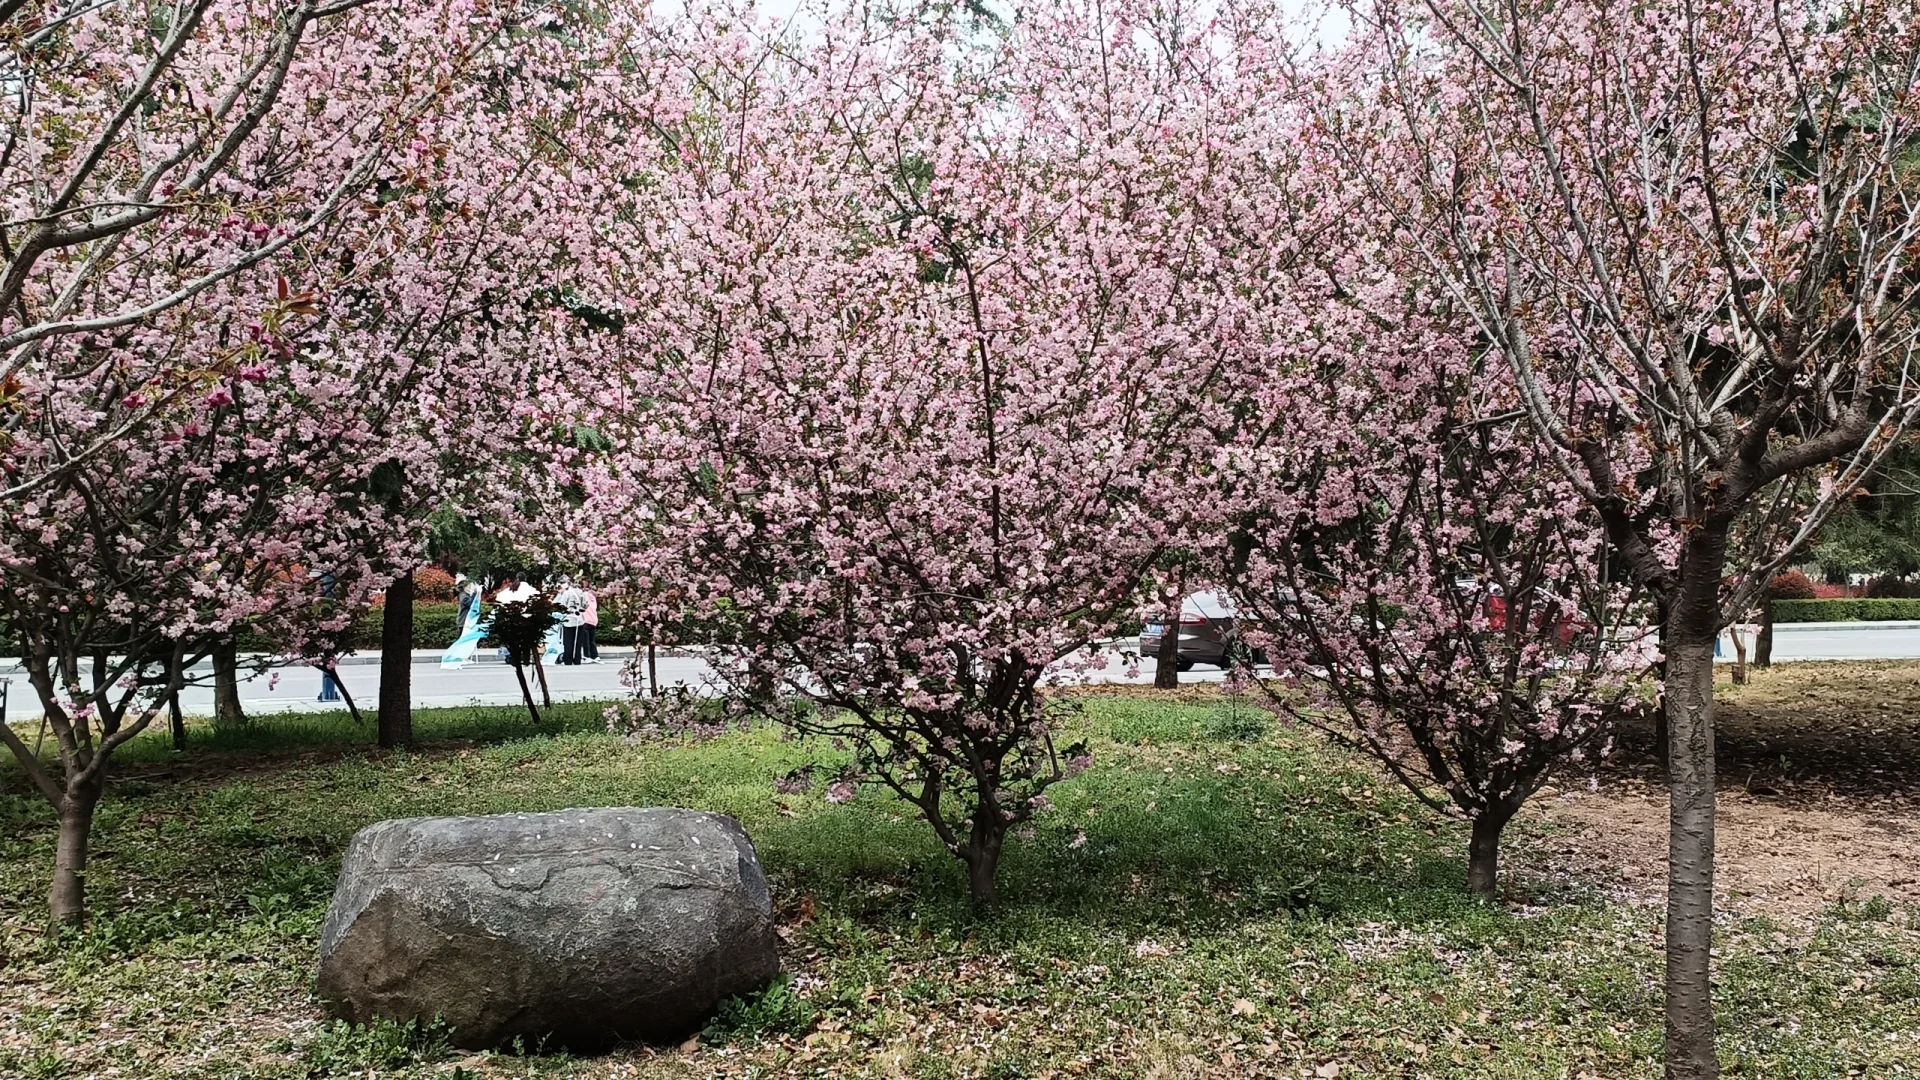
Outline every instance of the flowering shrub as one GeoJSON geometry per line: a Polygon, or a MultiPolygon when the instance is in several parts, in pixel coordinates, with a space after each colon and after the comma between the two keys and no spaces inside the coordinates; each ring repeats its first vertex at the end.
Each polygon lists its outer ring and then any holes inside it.
{"type": "Polygon", "coordinates": [[[280,4],[241,0],[197,0],[160,10],[137,4],[0,4],[12,152],[0,153],[0,258],[0,477],[0,611],[22,640],[58,760],[46,760],[0,725],[0,737],[62,820],[51,910],[63,921],[82,918],[87,834],[114,752],[148,726],[197,660],[251,633],[283,655],[325,660],[350,645],[351,622],[378,590],[421,560],[421,513],[444,496],[447,472],[487,453],[482,409],[463,396],[492,383],[490,365],[531,350],[503,311],[547,327],[539,269],[580,230],[562,209],[564,184],[522,177],[539,202],[502,197],[499,177],[538,165],[526,86],[551,87],[545,60],[579,51],[508,31],[530,11],[491,3],[280,4]],[[98,653],[101,665],[82,690],[78,665],[98,653]]]}
{"type": "Polygon", "coordinates": [[[1818,597],[1815,585],[1802,571],[1787,571],[1772,578],[1769,583],[1768,594],[1770,599],[1779,600],[1810,600],[1818,597]]]}
{"type": "Polygon", "coordinates": [[[435,602],[449,602],[455,600],[455,582],[453,576],[438,567],[428,566],[416,570],[413,574],[414,595],[417,601],[435,602]]]}
{"type": "Polygon", "coordinates": [[[674,686],[657,695],[641,696],[610,706],[602,712],[609,730],[624,737],[629,745],[658,740],[703,742],[717,738],[728,731],[747,727],[759,714],[737,698],[726,696],[704,696],[685,686],[674,686]]]}

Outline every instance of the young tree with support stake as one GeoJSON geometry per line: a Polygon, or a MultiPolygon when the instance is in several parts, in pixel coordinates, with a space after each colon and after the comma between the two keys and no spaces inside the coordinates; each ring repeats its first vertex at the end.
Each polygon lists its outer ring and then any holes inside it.
{"type": "Polygon", "coordinates": [[[1766,585],[1873,469],[1920,409],[1915,245],[1920,238],[1920,30],[1912,4],[1846,0],[1790,8],[1754,0],[1692,0],[1656,7],[1594,1],[1437,0],[1358,6],[1359,45],[1341,61],[1314,136],[1344,177],[1392,218],[1378,242],[1403,255],[1407,274],[1443,290],[1512,372],[1526,416],[1578,499],[1593,508],[1623,563],[1662,614],[1671,821],[1666,940],[1666,1069],[1677,1080],[1718,1075],[1709,973],[1714,851],[1713,642],[1722,624],[1755,606],[1766,585]]]}
{"type": "MultiPolygon", "coordinates": [[[[514,670],[532,721],[536,727],[542,722],[526,674],[527,667],[537,667],[557,610],[544,594],[536,593],[526,599],[505,601],[496,604],[486,623],[488,633],[507,651],[507,660],[514,670]]],[[[541,675],[543,696],[547,690],[541,675]]],[[[552,705],[549,697],[545,703],[549,709],[552,705]]]]}

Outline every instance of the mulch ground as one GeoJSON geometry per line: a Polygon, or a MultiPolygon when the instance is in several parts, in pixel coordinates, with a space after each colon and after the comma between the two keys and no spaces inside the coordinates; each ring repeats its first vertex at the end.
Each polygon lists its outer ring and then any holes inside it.
{"type": "MultiPolygon", "coordinates": [[[[1731,912],[1806,919],[1836,903],[1864,903],[1879,895],[1894,904],[1920,902],[1920,788],[1914,769],[1920,761],[1920,663],[1894,661],[1795,663],[1754,671],[1748,686],[1721,686],[1715,715],[1718,782],[1717,883],[1731,912]]],[[[1536,855],[1549,870],[1608,881],[1623,898],[1652,904],[1664,898],[1667,802],[1650,722],[1623,730],[1616,753],[1603,765],[1539,796],[1531,808],[1532,821],[1556,824],[1536,855]]]]}

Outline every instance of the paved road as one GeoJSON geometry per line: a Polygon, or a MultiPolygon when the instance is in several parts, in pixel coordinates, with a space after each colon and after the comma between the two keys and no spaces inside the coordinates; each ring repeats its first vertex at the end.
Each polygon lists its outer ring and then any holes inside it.
{"type": "MultiPolygon", "coordinates": [[[[1920,622],[1897,623],[1795,624],[1776,627],[1774,660],[1920,658],[1920,622]]],[[[519,704],[521,695],[511,668],[489,658],[456,670],[440,669],[433,654],[418,652],[413,670],[413,699],[416,707],[519,704]]],[[[345,708],[344,703],[319,703],[319,672],[307,667],[281,668],[244,680],[241,690],[244,708],[255,713],[345,708]]],[[[550,687],[555,700],[610,700],[632,693],[622,680],[624,656],[610,656],[604,664],[546,668],[550,687]]],[[[378,658],[361,656],[340,667],[341,676],[359,706],[371,710],[378,692],[378,658]]],[[[698,656],[662,656],[657,660],[663,685],[703,686],[711,671],[698,656]]],[[[1118,662],[1087,672],[1062,672],[1062,676],[1095,682],[1151,684],[1155,665],[1147,659],[1131,672],[1118,662]]],[[[29,686],[2,661],[0,678],[13,677],[9,720],[37,719],[39,709],[29,686]]],[[[204,717],[212,712],[212,689],[203,683],[183,692],[183,711],[204,717]]],[[[1225,673],[1203,666],[1182,675],[1182,682],[1218,682],[1225,673]]],[[[1734,652],[1723,643],[1721,660],[1730,660],[1734,652]]],[[[1136,643],[1124,639],[1116,645],[1131,649],[1136,643]]]]}
{"type": "MultiPolygon", "coordinates": [[[[1776,625],[1772,658],[1777,661],[1810,660],[1920,659],[1920,622],[1851,622],[1847,623],[1809,623],[1776,625]]],[[[1722,661],[1729,661],[1735,653],[1724,640],[1719,654],[1722,661]]]]}
{"type": "MultiPolygon", "coordinates": [[[[457,669],[442,669],[435,654],[418,652],[412,672],[415,707],[452,707],[466,705],[518,705],[522,699],[512,668],[489,657],[457,669]]],[[[241,680],[242,707],[255,714],[346,709],[345,702],[319,702],[320,673],[311,667],[279,667],[241,680]]],[[[546,666],[548,685],[554,700],[613,700],[633,693],[624,681],[626,656],[609,654],[601,665],[546,666]]],[[[378,655],[349,657],[338,669],[344,685],[360,708],[371,711],[377,698],[379,677],[378,655]]],[[[704,687],[712,671],[700,656],[658,656],[658,675],[663,686],[704,687]]],[[[1136,672],[1113,660],[1102,668],[1090,671],[1062,667],[1060,675],[1063,679],[1103,682],[1152,683],[1155,665],[1144,661],[1136,672]]],[[[34,694],[14,663],[0,660],[0,678],[12,678],[9,721],[35,720],[40,714],[34,694]]],[[[210,715],[214,706],[209,670],[198,671],[197,682],[182,691],[182,711],[193,716],[210,715]]],[[[1202,667],[1182,675],[1183,681],[1221,681],[1226,673],[1202,667]]]]}
{"type": "MultiPolygon", "coordinates": [[[[459,669],[446,669],[418,654],[412,670],[413,702],[416,707],[520,704],[521,693],[511,666],[491,660],[473,663],[459,669]]],[[[242,679],[240,690],[244,709],[250,713],[345,709],[345,702],[319,702],[320,672],[310,667],[280,667],[242,679]]],[[[622,682],[623,657],[609,657],[604,664],[545,668],[554,700],[610,700],[632,693],[622,682]]],[[[338,667],[340,678],[358,707],[371,711],[378,697],[379,663],[347,662],[338,667]]],[[[658,657],[659,676],[663,685],[700,684],[709,673],[706,663],[695,657],[658,657]]],[[[0,678],[12,678],[9,720],[38,718],[38,704],[24,678],[0,666],[0,678]]],[[[204,717],[214,710],[209,671],[200,671],[196,683],[181,692],[183,713],[204,717]]],[[[539,690],[530,671],[528,676],[537,698],[539,690]]],[[[374,657],[353,657],[350,661],[378,660],[374,657]]]]}

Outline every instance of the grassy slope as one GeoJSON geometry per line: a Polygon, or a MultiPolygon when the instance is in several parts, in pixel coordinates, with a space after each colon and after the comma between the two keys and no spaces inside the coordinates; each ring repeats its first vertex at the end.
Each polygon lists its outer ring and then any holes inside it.
{"type": "MultiPolygon", "coordinates": [[[[1010,851],[1002,874],[1007,903],[989,919],[966,910],[958,865],[936,847],[929,830],[876,790],[843,807],[774,794],[769,781],[813,753],[762,729],[699,745],[626,745],[599,732],[594,707],[558,708],[559,733],[531,735],[511,708],[422,712],[423,752],[387,756],[339,717],[269,719],[239,738],[204,732],[172,774],[122,782],[101,812],[92,885],[97,917],[90,931],[50,955],[37,931],[52,849],[51,818],[9,771],[0,771],[0,1076],[326,1076],[375,1069],[382,1075],[722,1076],[979,1077],[1328,1076],[1492,1077],[1654,1077],[1659,1025],[1657,921],[1568,884],[1525,878],[1506,909],[1482,909],[1460,890],[1462,836],[1340,756],[1234,708],[1114,697],[1089,700],[1083,722],[1096,743],[1096,769],[1055,789],[1056,811],[1010,851]],[[429,1034],[324,1027],[308,991],[317,934],[344,841],[360,826],[388,817],[632,803],[693,805],[737,814],[756,840],[787,924],[793,989],[729,1013],[727,1027],[693,1053],[449,1058],[429,1034]]],[[[1722,1013],[1731,1076],[1920,1076],[1920,914],[1871,905],[1836,910],[1811,937],[1756,922],[1724,932],[1722,1013]]],[[[137,748],[121,771],[132,777],[168,769],[158,741],[137,748]]]]}

